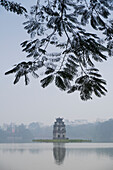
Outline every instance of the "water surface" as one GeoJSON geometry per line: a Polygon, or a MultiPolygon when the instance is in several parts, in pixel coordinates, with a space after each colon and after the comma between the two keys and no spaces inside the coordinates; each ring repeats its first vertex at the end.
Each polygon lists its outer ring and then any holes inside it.
{"type": "Polygon", "coordinates": [[[113,143],[71,143],[65,144],[39,143],[31,143],[27,144],[0,144],[0,170],[113,170],[113,143]]]}

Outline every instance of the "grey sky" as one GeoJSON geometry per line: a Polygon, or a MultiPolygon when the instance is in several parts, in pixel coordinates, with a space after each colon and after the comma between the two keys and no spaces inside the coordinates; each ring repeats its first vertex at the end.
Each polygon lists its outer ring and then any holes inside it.
{"type": "MultiPolygon", "coordinates": [[[[31,83],[26,87],[24,84],[23,78],[17,85],[13,85],[14,75],[5,76],[4,73],[13,67],[13,65],[21,61],[25,61],[25,53],[23,53],[21,48],[20,43],[29,38],[29,37],[23,27],[22,23],[25,21],[23,16],[18,16],[15,14],[6,11],[0,7],[0,50],[0,60],[1,58],[0,67],[0,124],[13,122],[18,123],[29,123],[33,121],[37,121],[46,124],[52,124],[56,117],[62,117],[65,119],[73,120],[80,119],[86,119],[90,121],[94,121],[99,118],[100,119],[106,119],[113,118],[113,72],[113,58],[109,58],[107,62],[98,64],[98,67],[103,76],[107,81],[107,86],[108,92],[106,96],[101,98],[93,97],[93,100],[87,101],[88,102],[81,101],[79,97],[79,93],[67,94],[58,90],[54,85],[50,85],[48,88],[44,89],[40,87],[39,80],[31,78],[31,83]]],[[[28,0],[24,0],[23,4],[30,6],[34,1],[28,3],[28,0]]],[[[23,2],[22,1],[17,2],[23,2]]]]}

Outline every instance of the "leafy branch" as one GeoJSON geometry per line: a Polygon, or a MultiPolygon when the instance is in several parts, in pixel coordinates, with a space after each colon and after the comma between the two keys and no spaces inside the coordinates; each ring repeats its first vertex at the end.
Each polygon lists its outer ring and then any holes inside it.
{"type": "Polygon", "coordinates": [[[50,83],[54,82],[55,84],[60,90],[67,91],[67,93],[71,93],[79,90],[81,99],[84,100],[92,99],[93,94],[99,97],[106,94],[107,91],[105,87],[106,81],[102,77],[95,65],[96,62],[101,62],[107,60],[108,56],[113,56],[113,20],[109,18],[113,9],[113,3],[109,0],[103,1],[105,0],[89,0],[91,1],[85,0],[83,1],[79,0],[75,1],[69,0],[45,0],[45,4],[41,1],[37,1],[36,5],[31,7],[30,15],[27,17],[27,21],[23,23],[25,28],[30,36],[30,40],[24,41],[21,45],[23,49],[27,54],[26,58],[27,57],[31,57],[33,61],[27,62],[23,62],[16,65],[17,66],[5,74],[16,73],[16,79],[14,82],[15,85],[23,75],[25,78],[25,84],[27,85],[29,81],[28,74],[31,73],[36,78],[41,77],[40,72],[40,68],[43,72],[44,78],[40,81],[43,88],[47,87],[50,83]],[[103,42],[97,31],[102,34],[103,42]],[[90,30],[93,29],[93,34],[90,30]],[[88,30],[88,27],[92,29],[88,30]]]}
{"type": "Polygon", "coordinates": [[[27,12],[27,10],[22,6],[20,6],[22,5],[18,3],[14,3],[12,0],[11,2],[7,0],[0,0],[0,5],[6,9],[8,11],[16,13],[19,15],[22,14],[26,14],[27,12]]]}

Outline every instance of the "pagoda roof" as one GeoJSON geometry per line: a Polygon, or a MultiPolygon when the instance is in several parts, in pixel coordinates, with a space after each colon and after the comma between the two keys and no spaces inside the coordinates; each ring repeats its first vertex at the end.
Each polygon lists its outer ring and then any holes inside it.
{"type": "Polygon", "coordinates": [[[59,118],[61,117],[57,118],[56,119],[57,122],[62,122],[63,118],[59,118]]]}

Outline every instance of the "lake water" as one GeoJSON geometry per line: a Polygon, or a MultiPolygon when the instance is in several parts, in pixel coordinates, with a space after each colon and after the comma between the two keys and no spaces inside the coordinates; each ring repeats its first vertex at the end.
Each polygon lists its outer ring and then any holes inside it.
{"type": "Polygon", "coordinates": [[[42,143],[31,143],[27,144],[0,144],[0,170],[113,170],[113,143],[72,143],[62,144],[42,143]]]}

